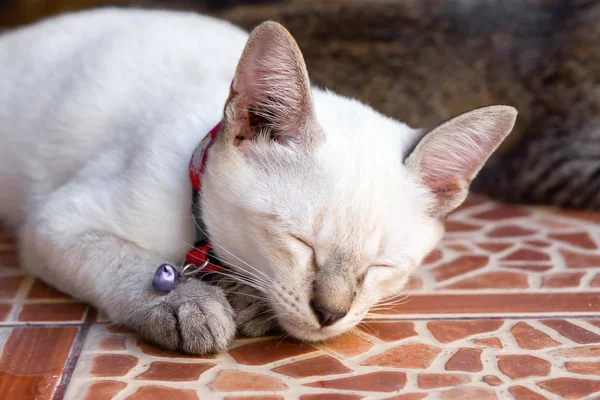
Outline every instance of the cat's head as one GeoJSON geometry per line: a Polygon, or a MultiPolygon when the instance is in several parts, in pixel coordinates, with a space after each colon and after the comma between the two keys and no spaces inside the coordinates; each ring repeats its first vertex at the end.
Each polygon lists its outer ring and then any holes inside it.
{"type": "Polygon", "coordinates": [[[279,23],[265,22],[252,32],[238,66],[224,113],[224,124],[218,139],[210,151],[203,183],[203,217],[218,255],[243,272],[246,280],[264,292],[266,301],[282,327],[293,336],[306,340],[320,340],[335,336],[355,326],[377,302],[401,293],[410,273],[434,247],[442,236],[444,218],[465,199],[471,181],[489,156],[509,133],[515,123],[516,109],[504,106],[494,106],[471,111],[430,130],[416,130],[378,113],[359,102],[311,87],[302,54],[290,34],[279,23]]]}

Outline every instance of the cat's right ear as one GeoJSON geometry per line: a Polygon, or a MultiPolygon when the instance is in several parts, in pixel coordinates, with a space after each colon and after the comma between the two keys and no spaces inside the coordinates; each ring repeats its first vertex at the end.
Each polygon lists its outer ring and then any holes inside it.
{"type": "Polygon", "coordinates": [[[467,112],[440,125],[425,135],[407,157],[405,163],[410,170],[415,173],[420,181],[434,195],[434,203],[430,212],[432,216],[443,218],[463,202],[467,195],[470,183],[490,156],[511,131],[515,123],[517,112],[513,107],[505,106],[490,106],[467,112]]]}
{"type": "Polygon", "coordinates": [[[253,140],[272,140],[284,144],[291,142],[304,145],[318,141],[319,130],[315,122],[309,77],[302,54],[291,34],[282,25],[268,20],[256,27],[251,33],[238,65],[225,108],[225,117],[229,139],[237,146],[242,148],[253,140]]]}

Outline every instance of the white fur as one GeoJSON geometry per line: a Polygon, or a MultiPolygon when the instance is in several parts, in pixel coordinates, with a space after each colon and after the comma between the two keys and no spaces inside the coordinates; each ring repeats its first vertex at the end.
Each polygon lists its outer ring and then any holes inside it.
{"type": "MultiPolygon", "coordinates": [[[[127,304],[142,301],[147,287],[160,260],[180,261],[194,240],[187,167],[194,147],[220,119],[238,61],[248,37],[246,33],[228,23],[193,14],[155,11],[107,9],[60,17],[0,36],[0,219],[21,232],[24,267],[60,289],[104,309],[114,320],[125,321],[136,311],[127,304]]],[[[400,292],[410,272],[436,244],[442,233],[441,223],[427,213],[434,197],[403,163],[404,152],[415,139],[416,131],[357,102],[316,88],[312,91],[317,121],[327,139],[315,151],[310,164],[282,144],[265,150],[262,159],[253,164],[210,156],[204,189],[204,217],[219,256],[272,284],[268,299],[282,326],[299,338],[316,340],[334,336],[354,326],[377,301],[400,292]],[[327,264],[328,257],[342,247],[357,263],[318,277],[329,281],[332,297],[341,273],[352,279],[364,277],[346,317],[330,327],[320,328],[310,308],[312,251],[289,235],[303,236],[315,252],[317,265],[327,264]],[[277,248],[286,248],[294,254],[293,261],[277,256],[277,248]],[[252,215],[276,215],[277,219],[266,221],[252,215]],[[315,227],[315,216],[322,215],[321,223],[315,227]]]]}

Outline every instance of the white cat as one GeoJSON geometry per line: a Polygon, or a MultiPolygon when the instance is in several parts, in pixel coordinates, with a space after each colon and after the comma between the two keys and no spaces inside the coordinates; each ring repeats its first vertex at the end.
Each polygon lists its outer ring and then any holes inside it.
{"type": "Polygon", "coordinates": [[[469,184],[487,158],[512,129],[517,111],[508,106],[494,106],[468,112],[431,130],[416,130],[382,115],[360,103],[311,86],[301,52],[288,32],[276,22],[264,22],[249,35],[226,22],[189,13],[140,10],[105,9],[66,15],[19,29],[0,37],[0,220],[18,231],[22,267],[59,289],[98,307],[114,321],[167,348],[198,354],[224,350],[237,330],[257,336],[276,323],[291,335],[304,340],[322,340],[341,334],[356,325],[376,302],[401,292],[409,275],[441,238],[444,217],[464,200],[469,184]],[[195,239],[188,165],[196,145],[222,119],[222,128],[208,155],[201,196],[203,221],[217,256],[223,260],[227,273],[243,284],[225,285],[229,302],[222,288],[196,279],[179,285],[167,295],[154,291],[151,284],[156,268],[166,261],[178,267],[195,239]]]}

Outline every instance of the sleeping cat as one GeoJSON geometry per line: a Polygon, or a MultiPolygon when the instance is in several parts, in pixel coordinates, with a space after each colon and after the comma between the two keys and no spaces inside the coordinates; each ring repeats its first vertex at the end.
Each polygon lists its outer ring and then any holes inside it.
{"type": "Polygon", "coordinates": [[[199,354],[225,350],[236,331],[257,336],[276,325],[298,339],[313,341],[334,337],[354,327],[377,301],[400,294],[411,272],[434,247],[442,235],[444,217],[464,201],[470,183],[486,160],[509,133],[515,123],[516,109],[504,105],[472,110],[429,130],[411,128],[354,100],[311,86],[302,54],[290,34],[279,23],[263,22],[249,34],[226,22],[189,13],[158,11],[106,9],[61,16],[0,36],[0,219],[17,231],[23,267],[55,287],[104,311],[113,321],[166,348],[199,354]],[[181,283],[167,295],[152,288],[153,273],[164,262],[178,267],[196,238],[188,168],[194,149],[216,125],[217,136],[207,152],[200,199],[202,224],[217,257],[225,267],[218,285],[196,279],[181,283]]]}

